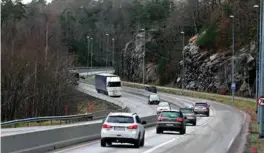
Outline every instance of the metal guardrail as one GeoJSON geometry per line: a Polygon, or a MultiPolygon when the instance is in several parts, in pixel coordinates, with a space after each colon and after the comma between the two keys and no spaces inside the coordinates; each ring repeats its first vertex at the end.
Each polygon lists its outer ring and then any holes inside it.
{"type": "Polygon", "coordinates": [[[91,113],[74,115],[58,116],[52,116],[38,117],[22,119],[15,120],[3,122],[1,122],[1,127],[6,126],[10,126],[14,125],[16,127],[17,124],[23,123],[27,123],[27,127],[28,125],[29,127],[31,122],[35,122],[50,121],[51,123],[50,122],[51,126],[53,124],[52,121],[60,121],[60,124],[62,124],[61,121],[65,121],[67,124],[79,122],[84,121],[88,121],[101,119],[107,116],[110,112],[117,111],[129,112],[130,111],[126,106],[124,109],[112,110],[107,110],[95,112],[91,113]]]}
{"type": "Polygon", "coordinates": [[[63,120],[65,121],[82,120],[82,121],[87,120],[93,120],[93,113],[89,113],[89,114],[72,115],[62,116],[52,116],[38,117],[30,118],[15,120],[4,122],[1,123],[1,126],[5,126],[16,125],[20,123],[28,123],[28,127],[29,125],[29,123],[32,122],[50,121],[52,125],[52,121],[56,120],[63,121],[63,120]]]}

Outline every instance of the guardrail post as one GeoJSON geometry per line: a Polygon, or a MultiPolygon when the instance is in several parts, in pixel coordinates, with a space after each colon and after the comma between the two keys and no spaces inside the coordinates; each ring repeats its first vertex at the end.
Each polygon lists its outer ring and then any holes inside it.
{"type": "Polygon", "coordinates": [[[51,119],[50,122],[51,126],[53,123],[51,119]]]}
{"type": "Polygon", "coordinates": [[[30,123],[31,122],[27,122],[27,126],[29,127],[30,123]]]}

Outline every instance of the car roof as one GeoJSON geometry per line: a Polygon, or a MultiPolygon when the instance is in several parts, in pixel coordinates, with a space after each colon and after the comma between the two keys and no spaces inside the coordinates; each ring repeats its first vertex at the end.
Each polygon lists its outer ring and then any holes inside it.
{"type": "Polygon", "coordinates": [[[194,108],[186,107],[182,107],[182,108],[179,109],[192,109],[194,108]]]}
{"type": "Polygon", "coordinates": [[[122,112],[112,112],[107,116],[130,116],[133,117],[131,116],[136,115],[136,113],[132,113],[122,112]]]}
{"type": "Polygon", "coordinates": [[[166,111],[163,111],[160,113],[165,112],[175,112],[180,113],[180,111],[178,110],[170,110],[166,111]]]}

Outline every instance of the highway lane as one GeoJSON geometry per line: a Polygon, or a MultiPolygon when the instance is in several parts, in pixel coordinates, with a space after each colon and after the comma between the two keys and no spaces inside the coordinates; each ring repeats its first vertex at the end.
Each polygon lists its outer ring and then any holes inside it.
{"type": "MultiPolygon", "coordinates": [[[[147,104],[148,100],[147,97],[138,96],[134,94],[132,94],[128,92],[123,90],[122,92],[122,96],[121,97],[113,98],[125,103],[126,106],[129,107],[132,112],[135,112],[142,117],[148,116],[152,115],[156,113],[156,106],[154,105],[149,105],[147,104]]],[[[80,83],[79,86],[81,88],[85,90],[83,91],[87,90],[94,93],[94,94],[98,94],[97,93],[95,89],[94,85],[86,84],[84,83],[80,83]]],[[[104,95],[107,97],[109,96],[104,95]]]]}
{"type": "MultiPolygon", "coordinates": [[[[117,153],[121,152],[134,153],[148,153],[152,152],[159,153],[170,153],[177,151],[177,152],[192,153],[190,152],[203,153],[226,153],[231,143],[240,130],[242,122],[244,121],[244,114],[233,108],[229,106],[224,105],[210,101],[206,101],[211,105],[211,117],[199,117],[198,119],[197,126],[187,126],[187,135],[179,135],[174,133],[160,134],[156,134],[155,127],[147,129],[146,132],[145,146],[139,149],[135,149],[128,145],[115,145],[112,147],[101,148],[99,141],[94,141],[71,147],[55,151],[52,153],[80,153],[84,152],[105,153],[117,153]]],[[[190,98],[163,93],[157,93],[165,100],[178,105],[190,105],[197,101],[205,101],[198,99],[190,98]]],[[[124,91],[131,93],[136,94],[143,97],[151,93],[140,89],[136,89],[124,87],[124,91]]]]}

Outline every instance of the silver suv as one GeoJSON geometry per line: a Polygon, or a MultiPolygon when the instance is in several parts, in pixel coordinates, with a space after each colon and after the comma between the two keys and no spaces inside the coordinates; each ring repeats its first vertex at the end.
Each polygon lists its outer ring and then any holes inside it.
{"type": "Polygon", "coordinates": [[[103,122],[101,132],[101,147],[105,147],[107,143],[110,147],[111,146],[113,142],[118,143],[129,143],[134,144],[135,147],[138,148],[141,146],[144,146],[145,134],[145,129],[143,125],[146,124],[146,121],[141,121],[139,117],[136,113],[131,113],[117,112],[115,113],[110,113],[107,117],[103,122]]]}

